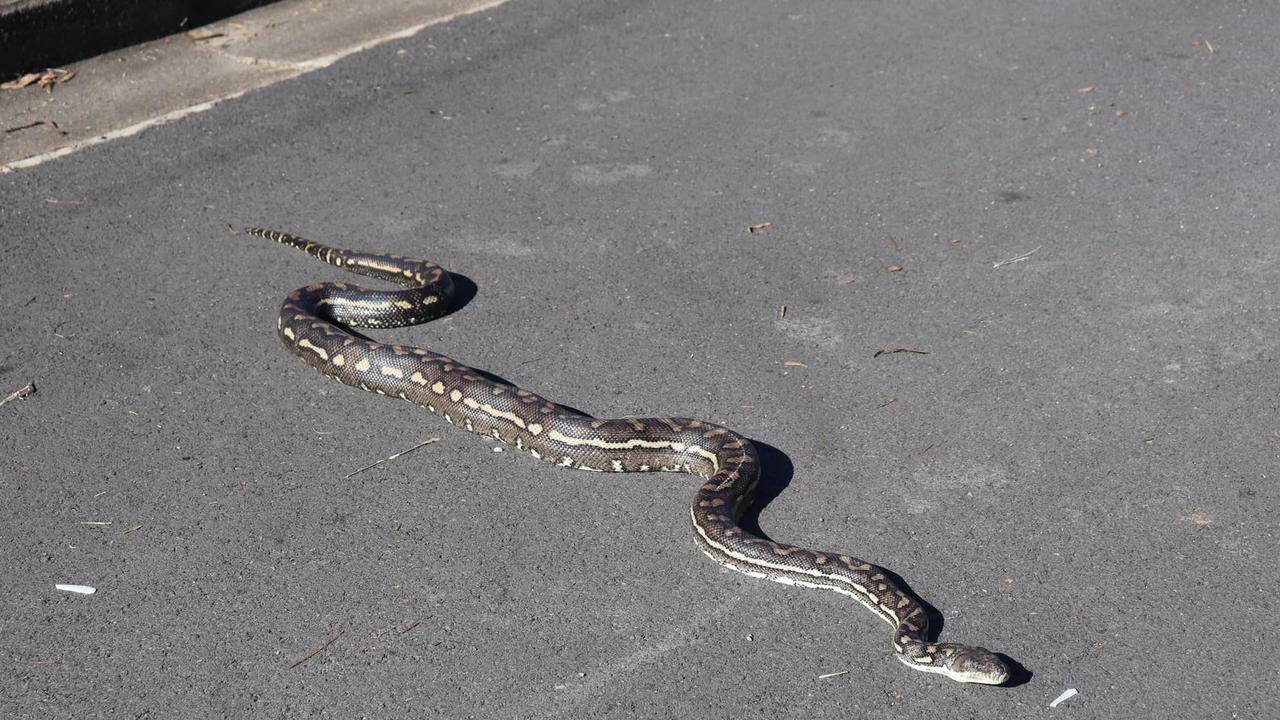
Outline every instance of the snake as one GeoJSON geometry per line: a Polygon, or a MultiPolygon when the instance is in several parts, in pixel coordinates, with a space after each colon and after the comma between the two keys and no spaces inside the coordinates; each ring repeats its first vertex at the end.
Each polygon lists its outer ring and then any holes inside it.
{"type": "Polygon", "coordinates": [[[690,508],[694,542],[701,551],[720,565],[752,577],[794,586],[830,590],[853,599],[893,626],[892,643],[895,657],[913,670],[939,674],[958,682],[999,685],[1010,680],[1010,663],[983,647],[933,641],[924,605],[881,567],[849,555],[784,544],[751,533],[740,521],[753,504],[761,475],[760,455],[751,441],[728,428],[696,419],[676,417],[601,419],[571,409],[428,349],[374,341],[350,328],[393,328],[420,324],[444,315],[451,310],[455,287],[449,272],[432,262],[390,254],[360,252],[331,247],[275,230],[245,227],[245,233],[295,248],[342,270],[401,286],[394,290],[374,290],[343,282],[318,282],[295,290],[286,297],[279,314],[278,333],[287,349],[326,376],[342,384],[405,400],[443,417],[446,422],[560,466],[595,472],[684,472],[702,479],[690,508]]]}

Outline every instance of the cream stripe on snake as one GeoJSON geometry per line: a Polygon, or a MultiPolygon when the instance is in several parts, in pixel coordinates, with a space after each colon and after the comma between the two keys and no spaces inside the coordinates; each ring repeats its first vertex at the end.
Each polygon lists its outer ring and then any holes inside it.
{"type": "Polygon", "coordinates": [[[284,302],[277,327],[287,349],[338,382],[413,402],[455,425],[527,451],[537,459],[584,470],[624,472],[681,471],[704,478],[690,509],[696,545],[713,560],[736,571],[790,585],[829,589],[853,598],[892,625],[895,656],[912,669],[941,674],[963,683],[1004,684],[1010,671],[1001,657],[981,647],[931,642],[925,612],[918,601],[899,587],[882,568],[843,554],[785,545],[750,534],[738,522],[753,500],[760,464],[753,444],[727,428],[688,418],[593,419],[509,384],[495,382],[480,372],[427,349],[375,342],[351,334],[344,327],[397,327],[422,323],[446,312],[453,296],[452,280],[442,268],[423,260],[331,248],[277,231],[249,228],[248,233],[288,245],[348,271],[402,285],[401,291],[370,290],[343,283],[318,283],[293,291],[284,302]]]}

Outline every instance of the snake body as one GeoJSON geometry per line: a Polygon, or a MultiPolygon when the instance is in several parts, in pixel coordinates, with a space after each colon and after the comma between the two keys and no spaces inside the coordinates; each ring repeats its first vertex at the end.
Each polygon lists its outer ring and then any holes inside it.
{"type": "Polygon", "coordinates": [[[669,471],[691,473],[703,479],[690,509],[696,545],[715,562],[744,574],[790,585],[831,590],[853,598],[892,626],[895,656],[909,667],[969,683],[1004,684],[1010,669],[1000,657],[984,648],[931,641],[926,614],[919,601],[899,587],[884,569],[845,554],[786,545],[753,535],[738,523],[750,506],[760,473],[760,461],[752,442],[725,427],[689,418],[596,419],[557,404],[528,391],[493,379],[444,355],[421,348],[376,342],[348,332],[347,327],[387,328],[418,324],[446,313],[454,292],[450,276],[443,268],[424,260],[332,248],[281,232],[248,227],[247,233],[294,247],[341,269],[404,286],[399,290],[371,290],[344,283],[317,283],[292,291],[282,306],[277,329],[285,347],[322,373],[343,384],[402,399],[426,408],[454,425],[522,450],[540,460],[587,471],[612,472],[669,471]]]}

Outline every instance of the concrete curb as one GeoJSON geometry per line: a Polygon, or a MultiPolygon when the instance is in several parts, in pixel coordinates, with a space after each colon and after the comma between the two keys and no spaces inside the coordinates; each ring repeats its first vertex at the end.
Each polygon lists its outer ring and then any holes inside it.
{"type": "Polygon", "coordinates": [[[142,0],[0,0],[0,81],[20,74],[58,66],[98,54],[193,28],[268,3],[273,0],[165,0],[161,2],[146,2],[142,0]]]}
{"type": "Polygon", "coordinates": [[[199,40],[176,34],[109,52],[66,66],[75,72],[73,81],[43,89],[37,85],[0,92],[0,130],[0,174],[36,165],[92,145],[131,135],[205,109],[259,87],[324,68],[352,54],[415,34],[427,27],[500,5],[508,0],[364,0],[360,2],[319,4],[312,0],[280,0],[201,26],[208,36],[199,40]]]}

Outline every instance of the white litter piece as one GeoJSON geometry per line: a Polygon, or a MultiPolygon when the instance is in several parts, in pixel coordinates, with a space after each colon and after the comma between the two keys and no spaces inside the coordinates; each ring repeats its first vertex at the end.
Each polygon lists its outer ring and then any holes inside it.
{"type": "Polygon", "coordinates": [[[58,590],[88,595],[94,594],[97,589],[91,586],[72,584],[56,584],[55,587],[58,590]]]}
{"type": "Polygon", "coordinates": [[[1049,704],[1049,708],[1054,708],[1063,702],[1078,694],[1078,691],[1074,688],[1069,688],[1049,704]]]}

